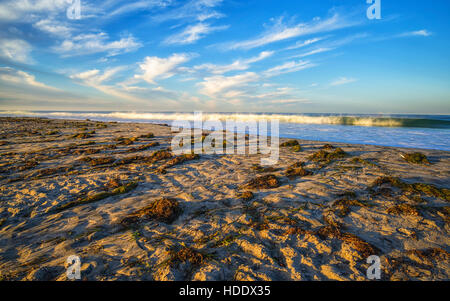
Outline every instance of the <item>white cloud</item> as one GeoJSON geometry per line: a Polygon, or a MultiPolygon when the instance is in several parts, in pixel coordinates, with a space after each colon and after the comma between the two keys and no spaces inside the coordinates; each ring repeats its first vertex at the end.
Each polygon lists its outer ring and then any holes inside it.
{"type": "Polygon", "coordinates": [[[150,57],[146,57],[143,63],[142,62],[139,66],[144,73],[140,75],[135,75],[135,78],[144,80],[152,84],[155,84],[155,79],[165,79],[173,76],[176,72],[177,66],[185,62],[189,61],[190,56],[182,53],[183,54],[174,54],[168,58],[150,57]]]}
{"type": "Polygon", "coordinates": [[[264,76],[271,77],[287,73],[297,72],[298,71],[314,67],[315,66],[317,66],[309,61],[305,61],[299,60],[301,61],[293,61],[287,62],[281,65],[276,66],[264,72],[264,76]]]}
{"type": "Polygon", "coordinates": [[[357,81],[357,79],[353,78],[341,77],[335,80],[330,83],[331,86],[338,86],[353,83],[357,81]]]}
{"type": "Polygon", "coordinates": [[[164,42],[164,44],[176,44],[180,45],[191,44],[202,38],[207,35],[213,32],[227,29],[229,26],[210,26],[209,24],[201,23],[196,24],[188,26],[181,32],[177,34],[171,36],[167,38],[164,42]]]}
{"type": "Polygon", "coordinates": [[[315,38],[306,40],[304,41],[298,42],[294,45],[286,48],[286,50],[292,50],[302,48],[313,44],[323,40],[324,39],[326,38],[322,37],[318,37],[320,38],[315,38]]]}
{"type": "Polygon", "coordinates": [[[139,42],[131,35],[124,37],[117,41],[108,41],[108,35],[102,32],[101,33],[91,34],[83,34],[64,40],[60,45],[53,48],[53,50],[65,57],[99,53],[106,52],[110,56],[114,56],[123,53],[129,52],[141,47],[143,45],[139,42]]]}
{"type": "Polygon", "coordinates": [[[335,40],[324,42],[326,43],[321,43],[321,46],[304,53],[298,55],[292,56],[290,57],[293,58],[298,58],[305,57],[317,54],[331,51],[336,49],[337,48],[344,46],[353,42],[360,39],[365,38],[369,35],[365,33],[358,33],[360,34],[356,34],[335,40]]]}
{"type": "Polygon", "coordinates": [[[171,2],[170,0],[166,1],[158,0],[141,0],[136,2],[128,1],[124,1],[127,3],[123,5],[115,5],[117,1],[112,1],[111,5],[107,4],[104,8],[104,10],[107,14],[108,17],[114,17],[120,15],[125,14],[139,10],[139,11],[148,10],[155,8],[162,8],[168,6],[171,2]]]}
{"type": "Polygon", "coordinates": [[[418,31],[407,32],[400,35],[401,37],[418,36],[428,37],[432,35],[432,33],[427,30],[416,30],[418,31]]]}
{"type": "Polygon", "coordinates": [[[66,0],[37,0],[33,1],[25,0],[9,0],[0,2],[0,21],[14,21],[19,20],[23,22],[34,21],[37,14],[44,14],[48,15],[53,14],[59,12],[65,11],[69,5],[66,0]]]}
{"type": "Polygon", "coordinates": [[[109,81],[119,72],[126,68],[121,66],[105,70],[103,73],[97,69],[90,70],[76,74],[70,76],[70,78],[80,81],[84,85],[91,87],[104,93],[118,98],[132,101],[137,102],[143,102],[140,98],[120,90],[114,85],[104,83],[109,81]]]}
{"type": "Polygon", "coordinates": [[[90,70],[76,74],[70,76],[70,78],[80,80],[85,83],[92,86],[100,85],[106,81],[110,80],[111,78],[119,72],[125,69],[121,66],[113,68],[105,70],[102,74],[99,69],[96,69],[90,70]]]}
{"type": "Polygon", "coordinates": [[[23,87],[23,85],[29,86],[35,88],[50,90],[58,90],[58,89],[48,86],[40,82],[36,81],[35,76],[23,71],[14,69],[9,67],[0,67],[0,80],[6,82],[17,85],[23,87]]]}
{"type": "Polygon", "coordinates": [[[310,51],[299,55],[293,56],[291,57],[294,58],[301,57],[305,57],[321,53],[326,52],[333,50],[334,50],[334,48],[330,48],[322,47],[320,48],[314,49],[310,51]]]}
{"type": "Polygon", "coordinates": [[[263,60],[273,55],[275,53],[272,51],[262,51],[258,56],[243,60],[235,60],[233,63],[226,65],[202,64],[194,67],[194,70],[204,70],[213,74],[222,74],[233,71],[241,71],[246,70],[250,68],[250,64],[263,60]]]}
{"type": "Polygon", "coordinates": [[[43,19],[32,25],[36,28],[40,30],[51,34],[57,36],[62,37],[66,37],[71,35],[72,29],[67,25],[57,21],[50,19],[43,19]]]}
{"type": "Polygon", "coordinates": [[[18,39],[6,39],[0,38],[0,56],[9,60],[18,62],[23,63],[31,63],[30,53],[32,49],[30,45],[26,41],[18,39]]]}
{"type": "Polygon", "coordinates": [[[336,13],[334,15],[324,20],[317,18],[308,23],[302,23],[289,26],[284,23],[283,18],[279,18],[275,21],[274,25],[261,35],[256,38],[240,42],[235,42],[228,45],[227,49],[250,49],[285,40],[301,36],[324,32],[328,32],[347,27],[357,24],[357,21],[350,21],[340,15],[340,14],[336,13]]]}
{"type": "Polygon", "coordinates": [[[191,0],[181,6],[172,9],[168,12],[154,16],[152,19],[157,22],[163,22],[171,20],[194,20],[202,22],[208,19],[216,18],[220,18],[224,16],[223,14],[215,10],[214,8],[220,5],[224,0],[191,0]]]}
{"type": "Polygon", "coordinates": [[[200,93],[212,97],[217,97],[221,93],[229,91],[234,90],[233,94],[237,95],[235,89],[241,87],[245,86],[250,83],[258,81],[261,78],[256,73],[252,72],[247,72],[247,73],[231,76],[226,77],[221,75],[209,77],[205,78],[204,81],[198,84],[201,88],[200,93]]]}

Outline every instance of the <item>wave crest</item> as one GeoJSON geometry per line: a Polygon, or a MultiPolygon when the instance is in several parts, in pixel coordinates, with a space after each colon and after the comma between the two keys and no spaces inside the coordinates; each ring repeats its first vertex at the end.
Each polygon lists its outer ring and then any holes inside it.
{"type": "MultiPolygon", "coordinates": [[[[376,117],[372,116],[350,116],[324,115],[288,114],[267,114],[223,113],[202,113],[203,121],[212,120],[219,120],[223,121],[228,120],[240,121],[263,120],[270,120],[277,119],[282,123],[305,124],[315,124],[342,125],[376,127],[411,127],[434,128],[450,128],[450,120],[423,118],[376,117]]],[[[7,116],[49,117],[56,118],[79,118],[84,119],[88,118],[92,119],[128,121],[157,121],[180,120],[194,120],[194,113],[149,113],[127,112],[41,112],[19,111],[1,111],[0,115],[7,116]]]]}

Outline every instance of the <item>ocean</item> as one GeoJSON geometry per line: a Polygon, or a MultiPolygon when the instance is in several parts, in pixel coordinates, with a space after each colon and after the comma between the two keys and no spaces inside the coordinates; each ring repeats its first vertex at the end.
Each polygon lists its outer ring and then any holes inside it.
{"type": "MultiPolygon", "coordinates": [[[[242,121],[265,119],[266,120],[278,119],[280,121],[279,136],[283,138],[291,138],[329,142],[338,142],[423,149],[433,149],[450,151],[450,115],[400,115],[396,114],[388,115],[364,114],[316,114],[238,113],[202,113],[205,120],[227,120],[231,119],[237,122],[242,121]]],[[[194,113],[164,112],[94,112],[32,111],[0,111],[0,116],[21,117],[40,117],[70,119],[88,119],[101,121],[161,123],[170,124],[175,120],[183,120],[188,121],[193,120],[194,113]]]]}

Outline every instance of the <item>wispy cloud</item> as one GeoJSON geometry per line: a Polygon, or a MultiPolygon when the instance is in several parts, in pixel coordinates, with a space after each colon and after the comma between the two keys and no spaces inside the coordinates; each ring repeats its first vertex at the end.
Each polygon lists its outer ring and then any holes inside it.
{"type": "Polygon", "coordinates": [[[415,31],[407,32],[400,34],[399,37],[410,37],[417,36],[428,37],[432,35],[433,34],[429,31],[424,29],[423,30],[419,30],[415,31]]]}
{"type": "Polygon", "coordinates": [[[290,61],[280,65],[274,67],[264,72],[264,75],[268,77],[272,77],[277,76],[283,74],[295,72],[306,69],[316,66],[316,64],[312,63],[309,61],[305,61],[299,60],[301,61],[290,61]]]}
{"type": "Polygon", "coordinates": [[[214,9],[218,6],[224,1],[221,0],[191,0],[186,3],[178,7],[172,8],[167,12],[155,15],[151,19],[157,22],[163,22],[171,20],[179,20],[198,21],[202,22],[206,20],[216,18],[220,18],[224,16],[224,15],[216,10],[214,9]]]}
{"type": "Polygon", "coordinates": [[[110,79],[120,71],[124,69],[124,67],[118,67],[114,68],[108,69],[102,73],[97,69],[90,70],[76,74],[70,76],[70,78],[80,80],[84,83],[91,85],[91,86],[100,85],[106,81],[110,80],[110,79]]]}
{"type": "Polygon", "coordinates": [[[291,56],[291,58],[300,58],[309,56],[334,50],[337,48],[344,46],[358,40],[368,37],[368,34],[364,33],[360,33],[338,39],[332,40],[327,40],[326,42],[320,43],[317,47],[306,52],[298,55],[291,56]]]}
{"type": "Polygon", "coordinates": [[[63,0],[38,0],[34,1],[24,0],[8,0],[0,2],[0,21],[13,21],[20,20],[23,22],[34,20],[40,14],[46,14],[48,15],[58,13],[64,11],[69,5],[67,1],[63,0]]]}
{"type": "Polygon", "coordinates": [[[212,74],[224,74],[233,71],[243,71],[249,69],[251,64],[261,61],[273,55],[275,53],[272,51],[263,51],[257,56],[247,59],[239,59],[230,64],[226,65],[204,64],[195,66],[189,71],[204,71],[208,72],[212,74]]]}
{"type": "MultiPolygon", "coordinates": [[[[258,81],[261,78],[256,73],[252,72],[248,72],[246,73],[233,76],[225,76],[219,75],[205,78],[204,81],[198,84],[201,88],[200,93],[212,97],[216,97],[220,94],[237,88],[245,86],[249,83],[258,81]]],[[[233,94],[228,94],[228,96],[236,97],[236,91],[234,91],[233,94]]]]}
{"type": "Polygon", "coordinates": [[[328,52],[333,50],[336,48],[332,48],[320,47],[322,48],[317,48],[302,54],[293,56],[290,58],[295,58],[300,57],[298,58],[305,57],[321,53],[326,52],[328,52]]]}
{"type": "Polygon", "coordinates": [[[308,23],[302,23],[291,25],[286,24],[283,18],[277,18],[272,26],[258,37],[250,40],[229,43],[225,48],[232,49],[250,49],[281,41],[297,37],[313,34],[328,32],[356,25],[359,21],[352,21],[345,17],[335,12],[331,17],[324,19],[315,19],[308,23]]]}
{"type": "Polygon", "coordinates": [[[218,31],[227,29],[230,26],[212,26],[208,24],[204,23],[197,23],[199,24],[191,25],[187,26],[183,31],[177,34],[171,36],[167,38],[164,42],[164,44],[171,45],[173,44],[178,45],[192,44],[209,34],[218,31]]]}
{"type": "Polygon", "coordinates": [[[73,27],[71,27],[64,23],[53,19],[43,19],[33,24],[34,27],[44,32],[57,36],[62,37],[66,37],[70,36],[73,30],[73,27]]]}
{"type": "Polygon", "coordinates": [[[119,72],[125,69],[125,67],[120,66],[118,67],[108,69],[103,72],[97,69],[90,70],[76,74],[71,75],[70,78],[79,82],[87,86],[91,87],[104,93],[118,98],[123,100],[127,100],[136,102],[142,102],[142,99],[133,95],[126,93],[128,91],[123,91],[112,84],[108,84],[113,78],[119,72]]]}
{"type": "Polygon", "coordinates": [[[330,83],[331,86],[338,86],[353,83],[359,80],[354,78],[341,77],[335,80],[330,83]]]}
{"type": "Polygon", "coordinates": [[[48,90],[52,90],[57,91],[58,89],[37,81],[34,76],[26,72],[9,67],[0,67],[0,81],[6,82],[8,83],[17,85],[23,88],[24,85],[30,87],[48,90]]]}
{"type": "Polygon", "coordinates": [[[110,56],[114,56],[123,53],[129,52],[139,48],[143,45],[131,35],[124,37],[116,41],[108,41],[108,35],[103,32],[92,34],[83,34],[66,39],[59,45],[53,48],[53,50],[62,56],[67,57],[99,53],[106,53],[110,56]]]}
{"type": "Polygon", "coordinates": [[[176,68],[181,64],[186,62],[190,60],[191,55],[186,54],[182,53],[180,54],[174,54],[167,58],[151,57],[146,57],[142,63],[139,66],[143,73],[135,76],[136,79],[141,79],[149,83],[154,84],[156,79],[166,79],[172,77],[176,72],[176,68]]]}
{"type": "Polygon", "coordinates": [[[23,63],[31,63],[32,61],[30,55],[32,49],[31,45],[27,42],[23,40],[19,39],[10,39],[0,38],[0,57],[4,58],[8,60],[23,63]]]}
{"type": "Polygon", "coordinates": [[[295,42],[297,43],[284,49],[286,50],[292,50],[302,48],[313,44],[323,40],[326,38],[324,37],[317,37],[319,38],[314,38],[302,41],[295,42]]]}
{"type": "Polygon", "coordinates": [[[118,1],[113,1],[108,5],[105,6],[103,10],[104,10],[107,17],[116,17],[120,15],[126,14],[137,11],[147,11],[156,8],[163,8],[168,6],[173,2],[170,0],[165,1],[163,0],[149,0],[131,1],[127,0],[119,3],[115,3],[118,1]],[[125,1],[125,4],[121,3],[125,1]]]}

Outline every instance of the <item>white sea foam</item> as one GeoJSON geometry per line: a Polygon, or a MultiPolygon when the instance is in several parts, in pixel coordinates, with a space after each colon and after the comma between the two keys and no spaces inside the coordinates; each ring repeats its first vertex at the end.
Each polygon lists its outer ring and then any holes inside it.
{"type": "MultiPolygon", "coordinates": [[[[385,117],[386,118],[353,116],[313,116],[298,114],[299,115],[281,114],[248,114],[238,113],[234,114],[220,113],[203,113],[203,117],[204,121],[208,121],[219,120],[223,121],[228,120],[240,121],[263,120],[269,120],[278,119],[280,123],[313,124],[345,125],[364,126],[399,127],[403,126],[402,119],[385,117]]],[[[175,120],[194,120],[194,113],[149,113],[127,112],[85,112],[81,113],[75,112],[41,112],[19,111],[2,111],[0,115],[33,116],[41,116],[63,118],[95,118],[119,120],[138,120],[142,121],[175,120]]]]}

